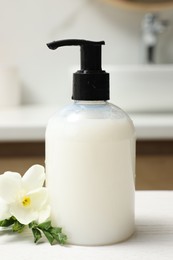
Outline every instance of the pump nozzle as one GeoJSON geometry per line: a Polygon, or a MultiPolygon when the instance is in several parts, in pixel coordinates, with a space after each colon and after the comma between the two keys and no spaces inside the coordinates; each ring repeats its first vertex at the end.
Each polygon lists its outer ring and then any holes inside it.
{"type": "Polygon", "coordinates": [[[92,41],[80,39],[67,39],[65,40],[54,41],[52,42],[47,44],[48,48],[52,49],[53,50],[57,49],[58,47],[67,46],[79,46],[86,45],[84,46],[89,45],[103,45],[106,43],[103,41],[92,41]]]}
{"type": "Polygon", "coordinates": [[[109,74],[102,70],[101,65],[101,46],[106,43],[103,41],[92,41],[77,39],[68,39],[66,40],[54,41],[47,44],[48,48],[54,50],[60,47],[65,46],[81,46],[81,69],[74,74],[73,81],[73,95],[72,99],[79,100],[109,100],[109,74]]]}
{"type": "Polygon", "coordinates": [[[65,46],[81,46],[81,70],[101,70],[101,45],[103,45],[106,43],[103,41],[92,41],[76,39],[68,39],[66,40],[54,41],[50,43],[47,44],[48,48],[54,50],[60,47],[65,46]]]}

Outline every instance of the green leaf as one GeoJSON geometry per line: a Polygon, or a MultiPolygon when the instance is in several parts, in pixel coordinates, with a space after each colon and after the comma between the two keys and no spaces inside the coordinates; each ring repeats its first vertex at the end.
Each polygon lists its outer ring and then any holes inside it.
{"type": "Polygon", "coordinates": [[[13,232],[16,232],[21,233],[25,227],[25,225],[20,223],[19,221],[15,220],[15,221],[12,227],[13,232]]]}
{"type": "Polygon", "coordinates": [[[51,233],[55,240],[61,244],[65,244],[67,240],[67,236],[63,233],[62,232],[62,228],[58,227],[51,227],[49,230],[50,234],[51,233]]]}
{"type": "Polygon", "coordinates": [[[29,226],[28,224],[29,228],[33,229],[31,228],[37,228],[38,226],[37,222],[33,221],[30,223],[29,222],[29,226]]]}
{"type": "Polygon", "coordinates": [[[42,230],[48,230],[51,226],[51,221],[48,221],[44,222],[38,225],[38,228],[42,230]]]}
{"type": "Polygon", "coordinates": [[[0,227],[8,227],[12,225],[13,225],[16,220],[12,217],[8,218],[10,219],[5,219],[0,221],[0,227]]]}
{"type": "Polygon", "coordinates": [[[63,245],[65,244],[67,240],[67,236],[63,233],[59,233],[58,237],[59,235],[59,239],[58,242],[63,245]]]}
{"type": "Polygon", "coordinates": [[[60,227],[51,227],[51,232],[58,234],[58,233],[62,233],[62,228],[60,227]]]}
{"type": "Polygon", "coordinates": [[[41,230],[51,245],[56,241],[60,244],[65,244],[67,239],[67,237],[66,235],[62,233],[62,228],[60,227],[52,227],[51,222],[52,221],[47,221],[40,224],[36,223],[38,222],[33,221],[28,225],[32,230],[35,239],[35,243],[36,242],[42,237],[41,230]]]}
{"type": "Polygon", "coordinates": [[[42,237],[42,235],[39,229],[35,228],[32,228],[32,232],[34,237],[34,242],[37,243],[39,239],[40,240],[42,237]]]}
{"type": "Polygon", "coordinates": [[[49,231],[43,230],[43,232],[46,237],[51,245],[52,245],[54,241],[54,237],[52,235],[49,231]]]}

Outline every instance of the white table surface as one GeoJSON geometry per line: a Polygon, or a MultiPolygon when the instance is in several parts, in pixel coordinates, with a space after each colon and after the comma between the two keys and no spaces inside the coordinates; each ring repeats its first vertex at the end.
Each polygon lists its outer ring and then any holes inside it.
{"type": "Polygon", "coordinates": [[[57,245],[51,246],[46,242],[35,245],[32,240],[33,239],[28,232],[17,235],[10,233],[7,234],[1,231],[0,234],[0,260],[9,260],[13,259],[20,260],[90,260],[145,260],[169,260],[173,259],[173,191],[138,191],[136,194],[136,231],[130,239],[122,243],[109,246],[94,247],[72,246],[71,245],[65,246],[61,246],[57,245]]]}
{"type": "MultiPolygon", "coordinates": [[[[1,109],[0,112],[0,141],[43,141],[45,136],[45,130],[49,117],[60,107],[52,106],[21,106],[21,107],[1,109]]],[[[173,139],[173,113],[134,113],[129,113],[134,123],[136,130],[137,139],[173,139]]]]}

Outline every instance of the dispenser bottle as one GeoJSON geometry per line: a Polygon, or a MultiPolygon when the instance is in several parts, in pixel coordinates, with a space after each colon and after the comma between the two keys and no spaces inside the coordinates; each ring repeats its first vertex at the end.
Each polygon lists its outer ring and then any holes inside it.
{"type": "Polygon", "coordinates": [[[133,123],[127,114],[118,107],[108,102],[109,98],[109,74],[102,70],[101,65],[101,47],[105,42],[96,42],[81,40],[62,40],[48,44],[49,49],[55,49],[62,46],[73,45],[79,45],[81,49],[81,69],[73,74],[73,93],[72,98],[74,102],[55,114],[49,121],[46,131],[46,160],[47,184],[52,211],[52,219],[55,225],[62,226],[68,237],[69,244],[86,245],[103,245],[116,243],[125,240],[133,234],[134,230],[134,194],[135,186],[134,181],[135,177],[135,134],[133,123]]]}

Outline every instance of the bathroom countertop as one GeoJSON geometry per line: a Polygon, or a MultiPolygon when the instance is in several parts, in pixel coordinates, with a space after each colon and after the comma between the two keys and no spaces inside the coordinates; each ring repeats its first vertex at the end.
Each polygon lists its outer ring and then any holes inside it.
{"type": "Polygon", "coordinates": [[[8,234],[0,230],[0,248],[1,246],[0,255],[1,259],[6,260],[10,260],[14,257],[18,260],[35,260],[40,259],[45,260],[49,259],[72,260],[96,260],[116,260],[114,259],[122,260],[126,259],[127,260],[151,260],[155,259],[162,260],[168,260],[172,259],[173,253],[173,191],[136,191],[136,230],[133,236],[128,240],[122,243],[108,246],[93,247],[75,246],[61,246],[57,245],[51,246],[47,242],[36,245],[34,244],[32,235],[27,231],[17,235],[9,231],[8,234]]]}
{"type": "MultiPolygon", "coordinates": [[[[0,141],[43,141],[44,139],[46,125],[50,116],[57,110],[59,109],[59,107],[53,106],[37,106],[32,105],[28,106],[23,106],[14,108],[2,109],[1,107],[0,114],[0,141]]],[[[129,113],[134,123],[138,140],[159,139],[173,139],[173,113],[129,113]]]]}

